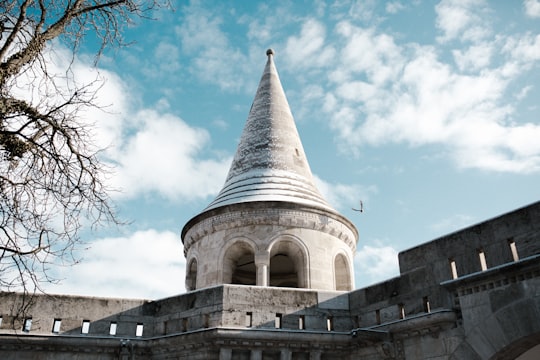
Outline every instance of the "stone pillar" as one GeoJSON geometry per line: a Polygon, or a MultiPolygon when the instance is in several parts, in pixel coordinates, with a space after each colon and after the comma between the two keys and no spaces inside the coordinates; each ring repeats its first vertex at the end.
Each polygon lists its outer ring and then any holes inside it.
{"type": "Polygon", "coordinates": [[[258,349],[259,350],[252,350],[251,349],[250,360],[262,360],[262,350],[258,349]]]}
{"type": "Polygon", "coordinates": [[[268,266],[265,264],[258,264],[260,265],[256,265],[257,270],[257,274],[256,285],[259,286],[268,286],[268,266]]]}
{"type": "Polygon", "coordinates": [[[292,356],[292,354],[290,350],[288,349],[281,349],[280,356],[280,360],[291,360],[292,356]]]}
{"type": "Polygon", "coordinates": [[[220,348],[219,356],[219,360],[232,360],[232,349],[220,348]]]}
{"type": "Polygon", "coordinates": [[[256,286],[268,286],[268,280],[269,276],[268,272],[269,262],[269,252],[263,252],[255,254],[255,259],[256,273],[257,271],[256,278],[256,286]]]}

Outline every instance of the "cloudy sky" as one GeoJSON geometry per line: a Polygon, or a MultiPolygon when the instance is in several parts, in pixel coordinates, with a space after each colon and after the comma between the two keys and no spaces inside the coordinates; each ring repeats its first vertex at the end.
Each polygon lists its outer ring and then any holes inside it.
{"type": "Polygon", "coordinates": [[[540,199],[540,4],[539,0],[509,1],[454,0],[448,1],[303,1],[238,1],[227,4],[217,1],[176,2],[176,10],[154,13],[155,21],[141,21],[125,32],[125,40],[135,42],[129,47],[105,52],[95,71],[92,57],[83,51],[74,65],[80,79],[103,79],[98,99],[107,111],[88,110],[87,116],[97,122],[97,142],[107,148],[104,159],[116,167],[110,181],[119,191],[113,195],[121,217],[130,223],[120,228],[83,233],[88,249],[81,252],[81,264],[58,271],[62,284],[48,287],[49,292],[118,297],[159,298],[184,292],[185,261],[179,233],[185,223],[210,203],[223,184],[266,61],[266,48],[275,49],[275,61],[312,169],[320,189],[332,205],[355,223],[360,234],[355,263],[357,288],[398,275],[397,252],[533,202],[540,199]],[[365,212],[361,214],[350,210],[363,200],[365,212]]]}

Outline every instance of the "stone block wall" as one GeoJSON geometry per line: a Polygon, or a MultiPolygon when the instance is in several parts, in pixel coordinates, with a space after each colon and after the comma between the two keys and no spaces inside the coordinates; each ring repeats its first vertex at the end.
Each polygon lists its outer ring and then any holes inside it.
{"type": "Polygon", "coordinates": [[[399,253],[400,276],[350,293],[351,315],[355,326],[360,328],[376,326],[409,317],[423,314],[442,309],[454,310],[460,308],[459,300],[455,296],[454,289],[440,284],[453,280],[450,261],[454,260],[457,272],[457,279],[477,274],[506,265],[517,263],[540,254],[540,201],[487,221],[399,253]],[[484,253],[485,269],[482,269],[479,251],[484,253]],[[517,262],[512,251],[512,245],[517,252],[517,262]]]}
{"type": "Polygon", "coordinates": [[[326,331],[349,332],[353,327],[350,319],[348,294],[343,292],[323,292],[311,290],[231,285],[224,285],[199,290],[156,301],[99,298],[70,296],[38,295],[31,297],[15,293],[0,293],[0,314],[1,318],[0,333],[10,333],[14,331],[24,334],[97,336],[131,338],[146,338],[183,333],[216,327],[254,329],[258,328],[315,331],[326,331]],[[25,322],[31,319],[30,327],[24,330],[25,322]],[[114,334],[110,333],[113,322],[117,330],[114,334]],[[55,320],[61,322],[58,329],[54,329],[55,320]],[[137,334],[137,327],[142,330],[142,334],[137,334]],[[23,306],[23,301],[28,301],[27,306],[23,306]]]}
{"type": "Polygon", "coordinates": [[[480,258],[480,252],[484,253],[486,268],[491,268],[514,261],[512,247],[515,246],[518,258],[522,259],[540,253],[540,201],[530,205],[462,230],[402,252],[399,255],[400,273],[404,274],[424,266],[433,283],[439,283],[453,278],[450,262],[454,261],[458,277],[482,271],[482,262],[480,258]]]}
{"type": "Polygon", "coordinates": [[[382,324],[393,322],[415,316],[430,313],[437,310],[454,308],[452,294],[438,284],[429,283],[429,276],[424,269],[417,269],[408,273],[383,282],[349,293],[351,316],[355,326],[359,328],[376,327],[382,324]]]}
{"type": "Polygon", "coordinates": [[[339,292],[329,292],[300,289],[270,288],[224,285],[224,302],[222,326],[227,327],[276,328],[303,331],[329,331],[348,332],[353,327],[350,319],[348,297],[347,293],[339,292]]]}
{"type": "Polygon", "coordinates": [[[10,333],[14,331],[22,333],[45,335],[55,335],[59,334],[91,336],[96,335],[109,335],[112,323],[116,323],[116,336],[133,337],[149,337],[153,335],[153,307],[151,302],[144,300],[139,300],[53,295],[25,295],[17,293],[5,293],[0,293],[0,314],[1,318],[0,333],[10,333]],[[142,333],[137,334],[137,326],[142,333]]]}
{"type": "Polygon", "coordinates": [[[479,273],[443,283],[444,286],[454,293],[459,304],[459,310],[461,317],[460,325],[466,335],[466,344],[468,348],[472,349],[483,359],[514,359],[522,353],[540,342],[540,255],[536,255],[479,273]]]}

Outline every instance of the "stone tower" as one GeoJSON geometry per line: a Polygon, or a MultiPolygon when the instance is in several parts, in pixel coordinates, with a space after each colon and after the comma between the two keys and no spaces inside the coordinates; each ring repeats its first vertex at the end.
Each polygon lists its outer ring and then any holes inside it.
{"type": "Polygon", "coordinates": [[[224,185],[215,199],[199,214],[190,220],[181,231],[187,263],[186,276],[186,290],[193,290],[221,284],[237,284],[331,290],[352,290],[354,285],[353,258],[359,233],[354,225],[329,205],[317,189],[284,92],[274,63],[272,50],[267,50],[268,59],[234,158],[224,185]]]}

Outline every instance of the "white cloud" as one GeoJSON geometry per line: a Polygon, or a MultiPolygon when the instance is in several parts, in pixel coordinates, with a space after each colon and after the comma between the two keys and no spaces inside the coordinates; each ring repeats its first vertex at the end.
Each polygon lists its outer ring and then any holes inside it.
{"type": "Polygon", "coordinates": [[[485,9],[486,4],[484,0],[442,0],[435,8],[437,15],[436,24],[443,34],[438,40],[442,42],[446,42],[452,40],[457,39],[473,41],[478,41],[488,36],[491,32],[486,20],[485,9]]]}
{"type": "Polygon", "coordinates": [[[489,66],[493,52],[493,47],[489,43],[485,43],[473,46],[472,46],[467,49],[463,50],[454,50],[452,51],[455,61],[458,66],[459,70],[463,72],[471,72],[480,70],[489,66]]]}
{"type": "MultiPolygon", "coordinates": [[[[249,59],[230,43],[226,33],[220,29],[224,20],[218,15],[196,5],[192,5],[184,8],[185,17],[181,20],[183,25],[176,27],[176,33],[179,37],[185,54],[194,56],[191,71],[194,75],[207,82],[219,85],[222,89],[236,91],[245,89],[247,80],[238,74],[250,73],[250,66],[245,64],[253,64],[249,59]]],[[[259,56],[264,53],[261,49],[259,56]]]]}
{"type": "Polygon", "coordinates": [[[124,137],[116,149],[109,152],[117,167],[117,174],[113,179],[113,187],[121,189],[123,196],[132,197],[142,193],[156,192],[165,197],[176,199],[180,198],[189,199],[201,198],[218,192],[229,167],[230,159],[204,159],[198,154],[209,144],[209,135],[205,129],[191,127],[179,118],[170,114],[161,114],[154,110],[146,109],[134,114],[131,120],[135,125],[124,137]]]}
{"type": "MultiPolygon", "coordinates": [[[[80,114],[80,120],[92,125],[92,140],[96,148],[107,150],[103,153],[107,162],[114,165],[114,171],[109,177],[111,187],[120,191],[111,194],[126,197],[133,197],[141,194],[156,193],[173,200],[202,198],[218,192],[225,178],[230,162],[229,158],[213,156],[204,157],[202,153],[210,146],[210,136],[206,130],[190,126],[181,119],[167,112],[169,107],[166,101],[161,100],[155,105],[155,109],[143,108],[132,100],[138,97],[115,73],[101,69],[96,69],[88,59],[76,57],[71,65],[75,79],[78,84],[89,84],[94,83],[93,88],[96,92],[93,101],[98,106],[85,108],[80,114]]],[[[55,51],[50,53],[52,72],[62,74],[71,59],[68,51],[57,44],[55,51]]]]}
{"type": "MultiPolygon", "coordinates": [[[[365,0],[363,1],[354,1],[350,3],[350,7],[347,13],[348,17],[362,21],[367,22],[375,18],[375,14],[376,0],[365,0]]],[[[344,4],[348,4],[346,1],[344,4]]]]}
{"type": "Polygon", "coordinates": [[[288,38],[285,49],[285,57],[291,64],[293,68],[301,68],[305,70],[312,66],[319,67],[327,65],[334,56],[335,52],[333,48],[325,45],[326,30],[323,24],[313,19],[309,19],[303,23],[300,36],[292,36],[288,38]]]}
{"type": "Polygon", "coordinates": [[[156,47],[154,53],[155,64],[158,64],[159,69],[153,73],[162,74],[169,74],[179,70],[181,66],[180,65],[180,57],[179,50],[177,46],[164,41],[160,41],[156,47]]]}
{"type": "Polygon", "coordinates": [[[124,237],[117,237],[103,238],[93,241],[89,248],[82,253],[83,259],[80,263],[72,267],[63,268],[59,276],[67,278],[59,285],[50,285],[46,288],[46,292],[94,296],[155,299],[169,296],[185,292],[185,261],[183,255],[183,249],[179,235],[169,231],[150,230],[139,231],[124,237]]]}
{"type": "Polygon", "coordinates": [[[389,279],[390,278],[399,275],[398,253],[393,247],[385,245],[375,244],[375,246],[366,245],[359,249],[355,255],[354,264],[355,262],[356,276],[356,282],[365,286],[389,279]]]}
{"type": "Polygon", "coordinates": [[[401,2],[397,1],[392,1],[394,2],[389,2],[386,4],[386,8],[385,8],[388,13],[393,14],[397,13],[405,8],[405,7],[401,2]]]}
{"type": "Polygon", "coordinates": [[[536,0],[525,0],[524,2],[525,12],[527,16],[534,18],[540,18],[540,1],[536,0]]]}
{"type": "Polygon", "coordinates": [[[57,41],[52,41],[45,49],[42,54],[46,64],[47,78],[43,72],[44,68],[39,67],[37,62],[32,70],[20,73],[16,80],[17,86],[13,86],[13,91],[19,96],[26,99],[32,103],[42,102],[41,107],[45,102],[51,107],[65,102],[67,98],[71,97],[75,88],[82,98],[94,106],[78,106],[74,105],[70,108],[76,113],[78,123],[91,133],[89,137],[84,140],[90,148],[94,147],[100,149],[110,146],[121,133],[122,121],[119,112],[131,106],[130,97],[125,94],[127,88],[121,79],[115,73],[102,69],[94,67],[91,59],[86,56],[76,56],[67,48],[57,41]]]}
{"type": "Polygon", "coordinates": [[[368,186],[357,184],[352,184],[330,183],[325,181],[314,175],[314,179],[317,187],[328,203],[337,209],[349,209],[352,207],[358,207],[359,200],[362,200],[366,205],[369,201],[370,197],[378,192],[378,188],[374,185],[368,186]]]}
{"type": "MultiPolygon", "coordinates": [[[[298,20],[295,14],[291,9],[292,3],[281,2],[269,4],[262,2],[257,6],[257,12],[249,15],[244,15],[235,20],[242,24],[247,24],[248,28],[246,35],[249,40],[254,44],[262,46],[273,46],[274,41],[287,33],[287,25],[298,20]],[[268,16],[269,10],[273,15],[268,16]]],[[[323,0],[321,3],[315,6],[323,9],[327,6],[323,0]]]]}
{"type": "MultiPolygon", "coordinates": [[[[441,60],[438,50],[433,47],[414,44],[397,45],[392,37],[344,22],[337,25],[337,31],[345,42],[339,57],[339,61],[329,79],[335,85],[333,91],[318,95],[323,109],[332,119],[330,126],[337,132],[341,148],[356,154],[365,144],[405,143],[417,146],[428,144],[442,144],[446,146],[450,155],[460,168],[478,168],[495,171],[526,173],[540,171],[540,148],[534,140],[540,130],[540,124],[513,120],[515,96],[510,96],[510,86],[516,79],[532,69],[540,58],[540,37],[528,34],[490,43],[478,43],[465,50],[454,51],[454,57],[459,69],[441,60]],[[501,47],[506,56],[498,59],[495,66],[491,65],[490,55],[500,51],[501,47]]],[[[309,100],[312,104],[317,93],[312,92],[309,100]]]]}
{"type": "Polygon", "coordinates": [[[375,29],[367,29],[353,26],[350,22],[341,22],[336,27],[337,32],[348,40],[338,56],[342,67],[329,76],[333,81],[340,82],[346,80],[354,75],[361,73],[367,76],[369,82],[379,85],[381,85],[393,78],[401,71],[403,64],[401,50],[395,43],[391,36],[384,34],[376,34],[375,29]]]}
{"type": "Polygon", "coordinates": [[[509,37],[506,42],[502,50],[506,54],[521,67],[528,69],[536,62],[540,60],[540,34],[536,35],[528,33],[518,37],[509,37]]]}
{"type": "Polygon", "coordinates": [[[182,46],[186,52],[191,53],[208,47],[221,48],[225,46],[228,42],[226,35],[219,29],[223,22],[219,16],[215,16],[207,10],[195,5],[183,7],[183,12],[186,14],[181,25],[176,28],[176,32],[181,36],[182,46]]]}

